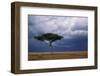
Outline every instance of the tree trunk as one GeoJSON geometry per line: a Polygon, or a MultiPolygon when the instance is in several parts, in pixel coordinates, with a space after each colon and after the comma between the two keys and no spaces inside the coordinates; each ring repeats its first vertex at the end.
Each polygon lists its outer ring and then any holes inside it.
{"type": "Polygon", "coordinates": [[[52,41],[49,42],[49,47],[52,47],[52,41]]]}

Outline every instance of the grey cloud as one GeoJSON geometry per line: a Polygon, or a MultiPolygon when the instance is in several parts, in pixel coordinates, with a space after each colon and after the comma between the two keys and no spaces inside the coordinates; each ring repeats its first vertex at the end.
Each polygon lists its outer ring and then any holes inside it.
{"type": "Polygon", "coordinates": [[[47,32],[56,33],[62,35],[66,38],[69,38],[75,36],[87,35],[88,23],[88,18],[86,17],[63,17],[59,16],[61,17],[53,16],[30,16],[28,17],[29,31],[31,32],[35,35],[37,35],[43,33],[49,33],[47,32]]]}

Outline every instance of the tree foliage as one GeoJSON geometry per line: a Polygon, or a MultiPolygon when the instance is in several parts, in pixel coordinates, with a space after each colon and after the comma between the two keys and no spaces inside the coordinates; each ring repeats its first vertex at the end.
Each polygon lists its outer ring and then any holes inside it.
{"type": "Polygon", "coordinates": [[[51,33],[46,33],[38,36],[34,36],[34,38],[41,41],[45,41],[45,40],[49,41],[49,46],[51,47],[52,46],[52,42],[56,41],[57,40],[61,40],[63,37],[59,35],[51,33]]]}

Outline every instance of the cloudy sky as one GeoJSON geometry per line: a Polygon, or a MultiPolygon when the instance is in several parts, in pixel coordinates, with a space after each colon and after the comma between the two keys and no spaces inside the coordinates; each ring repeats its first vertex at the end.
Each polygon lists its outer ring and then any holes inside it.
{"type": "Polygon", "coordinates": [[[88,18],[86,17],[79,17],[69,16],[71,17],[67,16],[43,16],[29,15],[28,18],[28,50],[31,51],[36,51],[34,52],[40,51],[38,52],[43,51],[85,51],[87,50],[88,32],[88,18]],[[48,47],[47,43],[34,39],[34,36],[38,36],[42,34],[44,34],[45,33],[52,33],[60,35],[64,37],[62,40],[55,41],[53,44],[53,47],[52,48],[48,47]]]}

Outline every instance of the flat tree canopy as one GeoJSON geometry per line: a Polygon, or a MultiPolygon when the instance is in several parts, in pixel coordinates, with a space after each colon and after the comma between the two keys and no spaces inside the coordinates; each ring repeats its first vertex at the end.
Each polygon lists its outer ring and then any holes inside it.
{"type": "Polygon", "coordinates": [[[56,34],[50,33],[44,33],[46,34],[42,34],[38,36],[34,36],[34,38],[41,41],[45,41],[45,40],[49,41],[49,46],[51,47],[52,46],[52,42],[56,41],[57,40],[61,40],[63,37],[56,34]]]}

